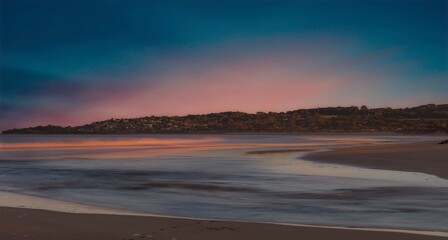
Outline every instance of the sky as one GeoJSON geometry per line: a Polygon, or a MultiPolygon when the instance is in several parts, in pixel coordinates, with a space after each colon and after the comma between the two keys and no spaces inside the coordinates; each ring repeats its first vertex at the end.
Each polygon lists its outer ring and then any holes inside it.
{"type": "Polygon", "coordinates": [[[180,115],[230,111],[258,112],[280,111],[327,106],[409,107],[432,103],[448,103],[448,1],[424,0],[391,0],[387,1],[353,0],[242,1],[232,0],[181,1],[97,0],[0,0],[0,130],[49,124],[73,126],[111,118],[127,118],[157,115],[180,115]]]}

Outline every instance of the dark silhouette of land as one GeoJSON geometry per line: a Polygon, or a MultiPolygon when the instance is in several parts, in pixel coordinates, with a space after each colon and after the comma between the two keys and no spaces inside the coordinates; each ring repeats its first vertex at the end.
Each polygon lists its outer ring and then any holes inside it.
{"type": "Polygon", "coordinates": [[[51,125],[9,130],[3,131],[3,134],[104,134],[127,133],[247,133],[316,132],[344,133],[349,132],[385,132],[408,133],[448,133],[448,104],[439,105],[429,104],[416,107],[395,109],[389,108],[376,108],[370,109],[365,106],[360,107],[330,107],[310,109],[302,109],[285,112],[260,112],[253,114],[238,112],[224,112],[198,115],[176,116],[155,116],[127,119],[111,119],[73,127],[64,127],[51,125]]]}

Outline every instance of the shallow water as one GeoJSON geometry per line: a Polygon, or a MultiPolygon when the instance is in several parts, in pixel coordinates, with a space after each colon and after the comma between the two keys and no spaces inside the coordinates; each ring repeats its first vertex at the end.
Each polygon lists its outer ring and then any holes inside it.
{"type": "Polygon", "coordinates": [[[157,213],[193,217],[205,217],[238,220],[248,220],[348,226],[398,228],[448,231],[448,181],[437,177],[419,173],[364,169],[354,167],[308,162],[302,157],[312,151],[322,151],[329,148],[394,141],[407,141],[430,140],[432,137],[416,136],[323,136],[261,135],[143,135],[43,136],[1,136],[0,167],[0,190],[24,193],[138,212],[157,213]],[[280,150],[307,150],[303,152],[277,152],[265,154],[245,154],[251,151],[280,150]]]}

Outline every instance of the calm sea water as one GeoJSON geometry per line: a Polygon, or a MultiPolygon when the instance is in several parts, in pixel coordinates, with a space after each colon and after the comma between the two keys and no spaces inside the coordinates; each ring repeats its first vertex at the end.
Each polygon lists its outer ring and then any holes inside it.
{"type": "Polygon", "coordinates": [[[412,141],[433,139],[425,136],[303,136],[281,135],[134,135],[56,136],[41,135],[37,136],[1,136],[0,167],[0,191],[9,191],[139,212],[164,214],[193,217],[314,224],[435,230],[448,231],[448,181],[427,174],[367,169],[345,166],[316,163],[302,160],[306,154],[335,147],[378,143],[388,141],[412,141]],[[253,151],[281,149],[305,150],[301,152],[293,152],[258,154],[246,154],[253,151]]]}

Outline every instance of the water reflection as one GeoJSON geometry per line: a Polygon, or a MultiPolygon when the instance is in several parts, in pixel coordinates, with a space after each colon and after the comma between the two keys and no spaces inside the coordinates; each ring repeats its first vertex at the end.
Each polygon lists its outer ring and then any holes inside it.
{"type": "Polygon", "coordinates": [[[436,230],[448,230],[448,181],[436,177],[423,174],[363,169],[336,165],[313,163],[300,159],[310,151],[318,151],[335,146],[366,144],[387,141],[408,141],[419,140],[423,137],[378,136],[374,137],[332,136],[327,137],[278,135],[274,136],[229,136],[223,135],[199,136],[137,136],[21,136],[1,137],[0,189],[9,190],[133,211],[199,217],[338,225],[429,229],[436,230]],[[262,154],[246,154],[252,151],[269,151],[262,154]]]}

